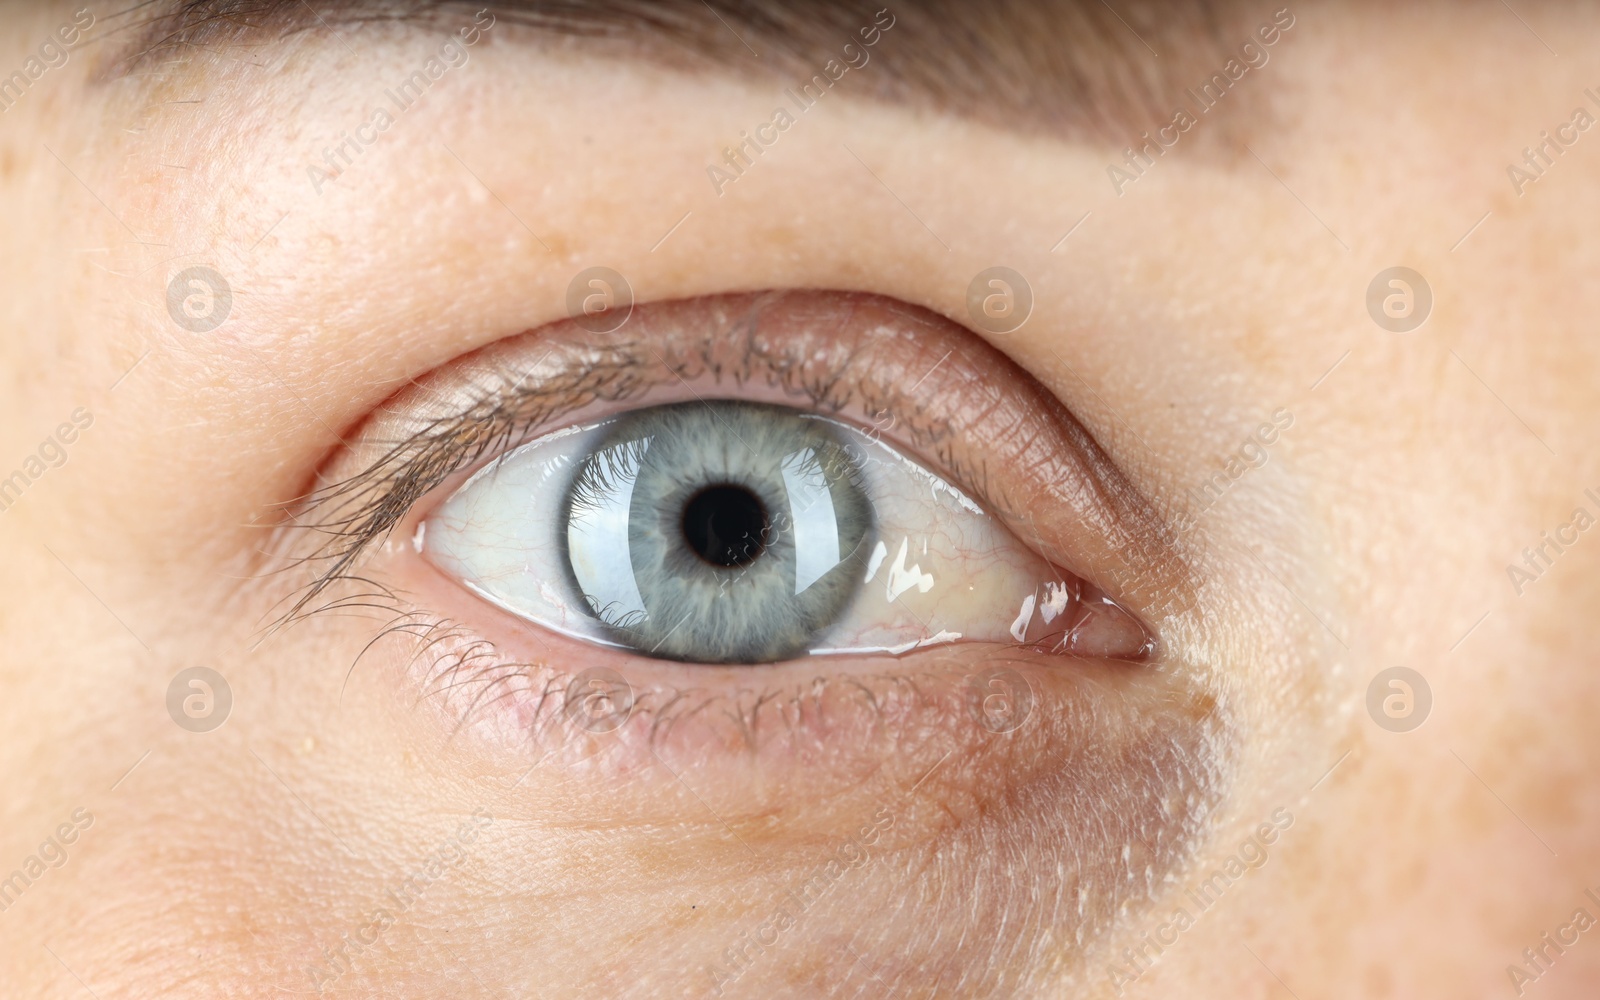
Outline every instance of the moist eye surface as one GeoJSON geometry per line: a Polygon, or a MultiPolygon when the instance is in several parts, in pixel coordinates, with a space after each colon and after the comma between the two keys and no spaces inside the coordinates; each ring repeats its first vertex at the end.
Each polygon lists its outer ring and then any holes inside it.
{"type": "MultiPolygon", "coordinates": [[[[431,573],[513,618],[485,616],[486,640],[511,639],[517,660],[549,656],[548,632],[633,656],[703,664],[774,664],[818,657],[903,656],[928,647],[977,643],[1032,647],[1044,653],[1143,661],[1155,654],[1155,635],[1137,616],[1079,573],[1124,563],[1131,536],[1162,540],[1159,521],[1067,413],[1021,371],[949,321],[880,297],[834,292],[769,292],[650,304],[632,319],[629,337],[600,340],[574,323],[559,322],[506,339],[434,374],[384,408],[312,502],[332,539],[317,555],[331,566],[299,599],[303,606],[350,571],[375,539],[397,526],[431,573]]],[[[480,606],[468,601],[451,613],[470,627],[480,606]]],[[[1167,602],[1188,590],[1163,587],[1153,599],[1167,602]]]]}
{"type": "Polygon", "coordinates": [[[528,621],[577,638],[658,659],[711,664],[767,664],[820,655],[893,655],[956,642],[1023,643],[1057,652],[1138,659],[1150,651],[1151,637],[1134,618],[1091,586],[1038,556],[962,490],[862,429],[816,412],[760,401],[699,399],[641,407],[595,423],[551,432],[497,458],[474,475],[425,522],[426,555],[434,564],[492,603],[528,621]]]}

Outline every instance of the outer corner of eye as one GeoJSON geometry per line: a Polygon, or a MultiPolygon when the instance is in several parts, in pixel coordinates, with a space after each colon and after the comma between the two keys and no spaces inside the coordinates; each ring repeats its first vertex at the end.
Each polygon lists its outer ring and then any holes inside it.
{"type": "Polygon", "coordinates": [[[1135,615],[1030,549],[966,492],[875,432],[822,412],[752,399],[697,399],[643,406],[539,436],[498,456],[460,485],[423,520],[418,536],[423,557],[476,595],[526,623],[644,657],[704,664],[766,664],[812,657],[892,656],[960,642],[1023,646],[1071,656],[1136,660],[1152,651],[1152,633],[1135,615]]]}

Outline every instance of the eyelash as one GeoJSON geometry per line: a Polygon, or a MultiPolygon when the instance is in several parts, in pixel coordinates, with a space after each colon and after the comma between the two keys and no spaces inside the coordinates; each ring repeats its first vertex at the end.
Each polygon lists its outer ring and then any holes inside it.
{"type": "MultiPolygon", "coordinates": [[[[288,610],[270,626],[270,632],[342,605],[338,601],[313,608],[314,602],[339,582],[362,582],[392,600],[389,589],[354,572],[364,552],[403,521],[416,504],[452,476],[489,456],[505,453],[528,440],[553,419],[591,403],[623,403],[656,384],[641,374],[646,364],[658,364],[682,380],[685,364],[674,365],[648,345],[629,341],[598,350],[589,345],[557,344],[527,371],[519,374],[496,366],[497,384],[486,387],[460,412],[433,419],[395,443],[366,468],[280,507],[287,520],[273,551],[291,552],[295,537],[306,532],[329,536],[309,554],[289,558],[288,568],[322,565],[321,571],[297,592],[288,610]],[[588,354],[535,388],[524,385],[530,372],[559,350],[588,354]]],[[[765,370],[768,382],[812,405],[838,413],[857,403],[880,419],[888,410],[861,398],[843,379],[856,360],[846,355],[826,377],[798,378],[792,359],[773,355],[747,336],[732,359],[712,356],[709,349],[697,359],[717,379],[730,374],[741,386],[765,370]]],[[[982,494],[987,495],[987,465],[966,469],[940,444],[949,433],[921,412],[897,414],[891,425],[982,494]]],[[[752,302],[749,317],[735,332],[749,333],[756,314],[784,293],[771,293],[752,302]]]]}
{"type": "MultiPolygon", "coordinates": [[[[291,530],[321,532],[331,536],[312,553],[290,562],[292,566],[323,563],[327,567],[300,591],[291,608],[272,626],[276,629],[330,608],[307,608],[336,582],[360,579],[350,572],[370,545],[393,530],[420,501],[455,473],[493,452],[505,452],[530,436],[535,428],[556,415],[557,407],[543,412],[532,405],[553,395],[546,385],[538,394],[486,392],[457,415],[436,419],[392,446],[380,459],[351,477],[320,488],[301,500],[285,505],[291,530]]],[[[601,378],[586,390],[595,401],[620,402],[639,387],[627,381],[625,371],[601,371],[601,378]]],[[[574,385],[560,392],[564,399],[583,388],[574,385]]],[[[593,367],[585,375],[598,374],[593,367]]]]}
{"type": "MultiPolygon", "coordinates": [[[[1095,577],[1126,569],[1095,548],[1102,540],[1115,555],[1132,539],[1160,548],[1165,533],[1150,509],[1054,396],[997,353],[948,320],[893,300],[859,293],[772,291],[658,303],[639,308],[622,332],[601,338],[564,321],[500,340],[412,382],[370,416],[350,446],[335,451],[319,472],[320,485],[281,507],[282,520],[265,555],[282,571],[307,571],[305,582],[283,597],[267,634],[319,615],[380,615],[383,620],[349,666],[346,680],[374,646],[398,634],[411,642],[396,664],[410,674],[418,700],[444,698],[455,728],[510,715],[477,710],[511,698],[520,742],[561,719],[566,662],[534,631],[545,653],[527,649],[508,657],[456,608],[445,615],[421,608],[385,582],[387,572],[363,573],[366,554],[411,520],[419,505],[456,477],[465,477],[568,420],[601,419],[617,405],[648,395],[654,402],[691,401],[706,392],[759,396],[828,413],[907,448],[930,469],[965,488],[1040,555],[1071,573],[1073,559],[1095,577]],[[1044,538],[1035,517],[1042,510],[1056,511],[1044,538]],[[990,482],[990,462],[1008,471],[997,491],[990,482]]],[[[800,727],[819,713],[860,710],[894,740],[918,740],[932,719],[967,711],[948,702],[957,659],[907,665],[736,680],[709,671],[671,683],[657,677],[641,695],[635,714],[649,715],[647,748],[677,721],[708,710],[754,748],[757,735],[800,727]]],[[[988,649],[1004,659],[1009,642],[988,649]]]]}
{"type": "MultiPolygon", "coordinates": [[[[491,642],[448,620],[428,618],[414,612],[397,612],[397,616],[364,647],[363,653],[389,636],[406,635],[417,641],[407,666],[413,668],[433,653],[420,680],[418,702],[431,697],[445,699],[458,690],[469,691],[468,705],[456,715],[455,733],[475,722],[476,713],[499,700],[538,690],[535,709],[524,725],[524,737],[537,746],[568,708],[566,677],[540,663],[506,661],[491,642]],[[460,647],[437,652],[435,648],[452,642],[460,639],[460,647]]],[[[725,714],[753,749],[766,710],[776,703],[790,736],[796,735],[802,715],[818,710],[841,679],[819,674],[801,688],[744,687],[734,692],[710,692],[703,688],[639,688],[631,705],[631,716],[651,719],[647,747],[653,751],[674,726],[708,710],[725,714]]],[[[863,700],[877,719],[887,724],[892,716],[935,708],[937,702],[922,690],[932,675],[914,678],[885,672],[852,675],[844,684],[863,700]]]]}

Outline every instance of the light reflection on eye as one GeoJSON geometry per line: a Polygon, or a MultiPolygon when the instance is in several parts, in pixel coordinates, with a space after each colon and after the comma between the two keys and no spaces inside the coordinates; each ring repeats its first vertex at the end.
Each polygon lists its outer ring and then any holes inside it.
{"type": "Polygon", "coordinates": [[[707,663],[766,663],[822,654],[893,654],[954,641],[1023,642],[1086,655],[1136,658],[1150,651],[1151,639],[1137,620],[1085,583],[1041,559],[955,486],[865,432],[818,414],[764,403],[722,400],[652,406],[542,437],[505,454],[472,477],[425,522],[425,552],[431,561],[489,601],[518,617],[565,634],[658,658],[707,663]]]}

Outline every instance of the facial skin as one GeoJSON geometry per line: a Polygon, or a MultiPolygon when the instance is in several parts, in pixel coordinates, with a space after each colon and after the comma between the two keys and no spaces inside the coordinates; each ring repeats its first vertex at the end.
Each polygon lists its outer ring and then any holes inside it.
{"type": "MultiPolygon", "coordinates": [[[[42,866],[0,914],[0,994],[7,996],[370,996],[790,996],[1339,997],[1589,996],[1600,979],[1600,939],[1574,935],[1576,909],[1600,919],[1600,749],[1591,640],[1600,545],[1577,527],[1532,583],[1507,572],[1582,507],[1600,515],[1594,315],[1600,168],[1585,132],[1518,195],[1506,170],[1600,85],[1597,13],[1585,6],[1307,4],[1238,87],[1257,104],[1205,118],[1118,195],[1108,174],[1121,148],[851,97],[848,78],[719,196],[705,173],[737,129],[772,120],[775,87],[737,72],[692,74],[499,24],[339,177],[317,188],[306,171],[473,12],[426,27],[347,26],[231,50],[181,73],[96,82],[94,47],[74,48],[0,118],[5,321],[0,474],[35,458],[44,470],[1,515],[0,872],[42,866]],[[905,319],[913,348],[956,337],[945,389],[918,398],[913,377],[884,380],[899,412],[931,411],[973,455],[1041,429],[990,501],[1020,533],[1030,511],[1049,555],[1135,610],[1160,638],[1156,662],[1028,661],[1039,719],[1008,738],[979,730],[961,709],[982,650],[839,665],[873,703],[835,683],[818,716],[837,726],[751,737],[730,714],[705,711],[653,741],[646,714],[613,733],[521,729],[431,672],[402,637],[362,652],[399,611],[426,611],[564,677],[601,655],[517,623],[414,559],[407,543],[441,485],[366,555],[361,574],[396,597],[275,627],[311,577],[285,564],[315,551],[282,506],[362,465],[380,427],[479,350],[524,334],[588,364],[605,346],[569,321],[568,282],[597,264],[626,275],[640,309],[630,337],[669,326],[660,303],[780,289],[863,296],[859,308],[905,319]],[[966,306],[972,276],[1000,265],[1027,277],[1034,311],[1015,333],[983,333],[966,306]],[[168,312],[168,283],[188,266],[214,267],[233,289],[228,321],[211,332],[182,329],[168,312]],[[174,674],[203,665],[226,677],[233,705],[220,729],[186,732],[166,707],[174,674]],[[1424,275],[1434,302],[1420,329],[1391,333],[1367,311],[1368,284],[1395,265],[1424,275]],[[1420,729],[1388,732],[1367,709],[1369,682],[1395,665],[1425,676],[1433,707],[1420,729]],[[820,868],[831,885],[790,922],[774,917],[820,868]],[[948,414],[965,384],[1001,401],[948,414]],[[921,699],[893,696],[914,673],[921,699]]],[[[793,665],[709,669],[632,657],[622,669],[641,694],[722,683],[730,706],[793,665]]],[[[0,31],[0,69],[22,65],[76,8],[11,3],[0,31]]],[[[803,316],[763,325],[775,352],[803,337],[803,316]]],[[[662,393],[703,395],[704,364],[662,393]]],[[[1265,6],[1239,19],[1239,44],[1274,15],[1265,6]]],[[[1170,118],[1121,122],[1127,141],[1170,118]]]]}

